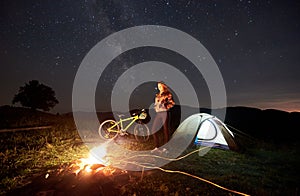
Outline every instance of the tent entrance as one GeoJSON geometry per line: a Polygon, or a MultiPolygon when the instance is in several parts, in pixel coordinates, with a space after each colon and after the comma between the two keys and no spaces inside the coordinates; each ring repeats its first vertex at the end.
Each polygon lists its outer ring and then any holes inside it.
{"type": "Polygon", "coordinates": [[[198,128],[197,129],[197,134],[194,143],[197,145],[206,146],[223,149],[228,149],[237,150],[237,146],[234,140],[234,136],[233,134],[225,124],[217,118],[208,114],[203,114],[201,113],[197,115],[202,119],[200,119],[198,128]]]}

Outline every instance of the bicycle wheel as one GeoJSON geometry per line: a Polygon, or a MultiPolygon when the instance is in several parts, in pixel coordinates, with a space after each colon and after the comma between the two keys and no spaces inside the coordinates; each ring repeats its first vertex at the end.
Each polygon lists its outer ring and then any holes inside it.
{"type": "Polygon", "coordinates": [[[107,120],[103,122],[102,122],[100,126],[98,131],[101,138],[106,139],[111,139],[115,138],[118,134],[120,130],[119,125],[115,122],[117,121],[111,120],[107,120]],[[111,129],[112,130],[108,130],[110,127],[111,129]],[[112,126],[114,128],[111,128],[112,126]]]}
{"type": "Polygon", "coordinates": [[[136,140],[142,142],[147,141],[149,138],[150,132],[148,126],[145,124],[137,124],[136,126],[135,124],[134,131],[134,135],[136,140]]]}

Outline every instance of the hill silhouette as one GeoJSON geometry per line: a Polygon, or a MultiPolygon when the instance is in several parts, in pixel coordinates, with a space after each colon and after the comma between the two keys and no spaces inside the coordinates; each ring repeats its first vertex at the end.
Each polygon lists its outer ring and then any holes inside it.
{"type": "MultiPolygon", "coordinates": [[[[249,135],[255,138],[270,142],[288,143],[298,141],[299,138],[297,132],[299,128],[300,124],[300,112],[287,112],[279,110],[271,109],[266,109],[264,110],[256,108],[240,106],[216,109],[200,108],[201,109],[184,106],[176,106],[173,110],[171,115],[174,119],[178,121],[179,117],[177,113],[184,110],[187,116],[182,118],[184,119],[190,115],[201,112],[204,113],[213,114],[217,116],[225,111],[226,113],[224,123],[231,127],[231,130],[236,133],[239,132],[249,135]]],[[[178,122],[172,122],[174,127],[178,126],[178,122]]]]}
{"type": "MultiPolygon", "coordinates": [[[[226,111],[225,122],[231,129],[235,133],[241,132],[247,135],[249,135],[255,138],[270,142],[282,143],[286,143],[298,141],[299,138],[297,132],[299,128],[300,122],[300,112],[287,112],[279,110],[271,109],[266,109],[264,110],[256,108],[240,106],[235,107],[219,108],[221,109],[196,108],[187,106],[183,106],[175,105],[170,111],[170,116],[171,120],[170,125],[172,132],[179,126],[181,115],[185,115],[181,119],[185,119],[189,116],[200,112],[203,113],[213,114],[217,116],[225,111],[226,111]]],[[[156,113],[151,109],[146,111],[152,115],[156,113]]],[[[106,113],[107,115],[111,113],[106,113]]]]}
{"type": "Polygon", "coordinates": [[[299,128],[300,118],[300,112],[291,112],[291,113],[283,111],[271,109],[261,110],[261,109],[245,107],[228,107],[227,109],[225,123],[230,125],[252,136],[268,141],[281,142],[285,143],[298,140],[298,136],[297,132],[299,128]]]}
{"type": "MultiPolygon", "coordinates": [[[[171,120],[170,125],[171,131],[175,131],[180,123],[181,115],[185,115],[181,119],[185,119],[190,115],[201,112],[211,114],[211,113],[218,114],[218,112],[226,111],[225,124],[232,128],[233,133],[237,130],[253,137],[267,141],[285,143],[298,141],[299,138],[297,133],[300,123],[300,112],[287,112],[279,110],[271,109],[262,110],[262,109],[240,106],[223,108],[219,109],[197,108],[186,106],[175,105],[170,111],[170,116],[171,120]]],[[[0,106],[0,128],[11,128],[20,127],[37,126],[53,124],[56,120],[67,117],[68,118],[72,117],[72,112],[60,115],[53,114],[39,111],[35,111],[25,108],[6,106],[0,106]]],[[[114,114],[118,114],[122,112],[97,112],[98,119],[101,122],[107,119],[114,119],[114,114]]],[[[149,123],[150,128],[152,126],[150,120],[156,112],[152,109],[146,109],[148,116],[144,123],[149,123]]],[[[130,111],[131,115],[139,112],[139,109],[134,109],[130,111]]],[[[88,116],[92,113],[86,112],[79,112],[84,116],[88,116]]]]}
{"type": "MultiPolygon", "coordinates": [[[[286,143],[298,141],[298,136],[297,131],[299,126],[300,118],[300,112],[287,112],[279,110],[271,109],[266,109],[264,110],[256,108],[240,106],[234,107],[230,107],[217,109],[201,108],[197,108],[186,106],[175,105],[170,111],[170,116],[171,120],[170,124],[171,132],[174,132],[180,123],[181,115],[183,120],[193,114],[200,113],[198,112],[204,113],[213,114],[218,117],[218,115],[226,111],[225,122],[231,129],[235,133],[242,132],[242,133],[253,137],[259,139],[270,142],[282,143],[286,143]]],[[[114,118],[113,112],[97,112],[98,118],[100,122],[105,120],[114,118]]],[[[152,123],[148,121],[155,115],[155,111],[152,109],[145,109],[149,115],[146,122],[150,128],[152,123]]],[[[141,109],[134,109],[130,111],[130,115],[137,112],[141,109]]],[[[122,112],[114,112],[114,114],[122,114],[122,112]]]]}
{"type": "Polygon", "coordinates": [[[58,115],[53,114],[36,110],[29,109],[29,108],[18,107],[14,107],[7,105],[5,105],[0,107],[0,129],[9,128],[29,127],[36,126],[42,126],[49,125],[55,123],[58,118],[58,115]]]}

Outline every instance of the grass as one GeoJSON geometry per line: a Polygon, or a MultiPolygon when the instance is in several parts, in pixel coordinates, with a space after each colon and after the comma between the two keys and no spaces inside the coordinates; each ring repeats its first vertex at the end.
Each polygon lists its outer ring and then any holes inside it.
{"type": "MultiPolygon", "coordinates": [[[[200,156],[194,154],[178,162],[172,162],[162,168],[173,170],[178,170],[186,172],[211,181],[227,188],[247,193],[253,195],[293,195],[297,194],[297,189],[299,178],[295,170],[299,164],[299,160],[295,159],[295,152],[273,152],[265,150],[253,150],[243,154],[235,152],[216,149],[212,149],[204,156],[200,156]]],[[[165,192],[169,195],[205,195],[209,194],[216,195],[228,195],[228,192],[219,189],[211,185],[181,174],[166,173],[162,172],[158,172],[154,174],[147,176],[140,182],[133,185],[129,185],[126,189],[126,194],[130,195],[135,193],[141,195],[155,190],[158,195],[165,192]]]]}
{"type": "MultiPolygon", "coordinates": [[[[299,170],[298,167],[300,162],[297,149],[297,145],[283,148],[279,148],[270,144],[265,143],[262,145],[252,145],[241,152],[236,152],[216,149],[212,149],[204,156],[200,156],[196,153],[182,160],[170,163],[162,168],[173,170],[180,170],[206,179],[225,187],[253,195],[298,195],[299,170]]],[[[33,177],[46,171],[61,167],[62,165],[83,157],[87,154],[88,148],[82,144],[81,140],[75,128],[72,118],[68,117],[58,116],[52,129],[7,133],[1,133],[0,152],[0,194],[4,194],[11,190],[29,183],[33,177]]],[[[198,180],[181,174],[167,173],[156,170],[150,175],[144,176],[143,180],[122,187],[123,195],[230,195],[230,193],[198,180]]],[[[134,142],[127,146],[133,149],[148,149],[150,146],[141,146],[134,142]]],[[[30,126],[30,121],[21,123],[30,126]]],[[[191,147],[187,152],[194,150],[197,147],[191,147]]]]}
{"type": "MultiPolygon", "coordinates": [[[[66,118],[59,121],[51,129],[41,130],[1,133],[0,150],[0,177],[1,181],[0,186],[0,194],[3,194],[8,191],[17,187],[19,187],[29,182],[31,177],[43,171],[54,168],[82,157],[87,154],[88,148],[82,144],[81,140],[75,128],[71,119],[66,118]]],[[[31,126],[30,120],[27,125],[31,126]]]]}

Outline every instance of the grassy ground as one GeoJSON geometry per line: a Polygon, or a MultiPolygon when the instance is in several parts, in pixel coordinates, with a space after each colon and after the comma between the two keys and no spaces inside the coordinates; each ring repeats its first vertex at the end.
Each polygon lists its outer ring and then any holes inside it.
{"type": "MultiPolygon", "coordinates": [[[[300,162],[297,149],[298,145],[281,148],[268,144],[261,145],[257,146],[253,144],[242,152],[236,152],[214,149],[210,150],[205,156],[201,156],[194,154],[180,161],[172,162],[162,168],[166,169],[183,171],[211,181],[227,188],[239,191],[253,195],[298,195],[299,170],[298,167],[300,162]]],[[[35,176],[60,167],[61,165],[86,156],[88,149],[82,142],[73,124],[72,118],[61,117],[52,129],[46,130],[6,133],[1,133],[0,152],[0,193],[3,194],[11,190],[29,183],[31,179],[35,176]]],[[[150,175],[146,175],[142,181],[135,182],[122,187],[122,194],[128,195],[229,195],[229,192],[219,189],[214,186],[209,184],[182,174],[168,173],[161,171],[155,171],[150,175]]],[[[141,148],[138,144],[130,144],[131,148],[136,149],[141,148]]],[[[191,147],[187,152],[194,150],[196,147],[191,147]]]]}
{"type": "MultiPolygon", "coordinates": [[[[288,153],[284,152],[273,152],[265,150],[254,150],[249,154],[240,154],[235,152],[213,149],[202,157],[195,154],[185,159],[178,162],[173,162],[163,167],[166,169],[183,171],[211,181],[227,188],[253,195],[297,195],[299,178],[295,170],[299,164],[299,161],[295,159],[296,154],[293,152],[288,153]]],[[[144,193],[150,193],[154,191],[156,195],[165,193],[168,195],[228,195],[228,192],[222,190],[202,181],[180,174],[167,173],[163,172],[159,172],[152,175],[147,176],[140,182],[134,185],[129,185],[126,190],[127,193],[141,195],[144,193]]]]}

